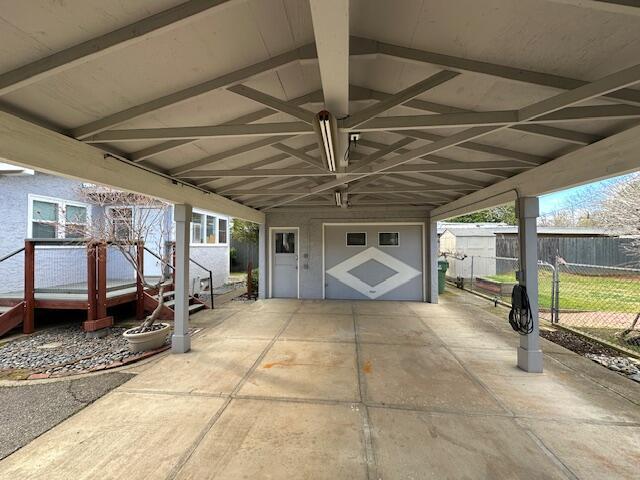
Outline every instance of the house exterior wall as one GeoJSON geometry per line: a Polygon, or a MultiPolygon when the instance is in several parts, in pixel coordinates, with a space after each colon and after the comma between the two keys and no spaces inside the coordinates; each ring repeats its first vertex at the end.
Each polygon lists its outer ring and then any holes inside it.
{"type": "MultiPolygon", "coordinates": [[[[0,176],[0,218],[1,222],[0,247],[0,257],[24,246],[24,239],[28,237],[29,215],[29,195],[38,195],[63,200],[87,203],[80,192],[82,182],[57,176],[37,172],[32,175],[10,176],[0,176]]],[[[36,251],[36,261],[35,282],[36,288],[49,288],[55,285],[81,283],[86,283],[87,268],[84,247],[79,246],[51,247],[39,246],[36,251]]],[[[215,246],[192,246],[192,258],[214,271],[213,286],[219,286],[227,281],[229,270],[229,245],[217,245],[215,246]]],[[[20,253],[10,259],[0,263],[0,293],[16,292],[23,290],[24,272],[24,255],[20,253]]],[[[122,256],[114,251],[108,257],[108,278],[123,280],[129,278],[135,282],[135,272],[122,256]]],[[[96,218],[104,213],[102,208],[94,206],[89,208],[91,217],[96,218]]],[[[167,214],[167,231],[172,232],[173,215],[167,214]]],[[[195,275],[203,276],[197,267],[192,262],[192,270],[195,275]]],[[[145,257],[146,263],[150,265],[152,257],[145,257]]]]}
{"type": "Polygon", "coordinates": [[[261,274],[265,279],[265,295],[269,295],[271,251],[269,249],[269,229],[284,227],[295,227],[299,229],[298,247],[299,263],[299,297],[307,299],[321,299],[323,294],[323,223],[364,223],[387,222],[391,223],[426,222],[426,213],[422,215],[418,212],[388,211],[377,212],[373,210],[357,211],[335,208],[327,211],[320,211],[312,213],[290,211],[290,212],[267,213],[265,230],[267,234],[260,240],[265,242],[266,254],[266,268],[261,268],[261,274]]]}
{"type": "MultiPolygon", "coordinates": [[[[224,245],[204,246],[192,244],[190,248],[190,257],[207,268],[212,271],[213,281],[214,287],[218,287],[224,284],[228,280],[230,267],[229,245],[224,245]]],[[[190,278],[200,278],[204,279],[208,278],[208,273],[190,261],[190,278]]]]}
{"type": "MultiPolygon", "coordinates": [[[[32,194],[74,201],[83,201],[78,191],[81,182],[37,172],[33,175],[13,176],[0,176],[0,213],[2,233],[0,237],[0,257],[24,246],[24,240],[28,235],[29,194],[32,194]]],[[[35,282],[38,288],[48,287],[56,278],[72,281],[86,281],[86,259],[81,264],[78,259],[84,257],[84,251],[76,247],[67,247],[63,249],[40,249],[36,254],[37,265],[35,282]],[[65,272],[59,270],[66,263],[67,258],[72,266],[65,272]]],[[[24,273],[24,254],[19,254],[0,264],[0,293],[22,290],[24,273]]]]}

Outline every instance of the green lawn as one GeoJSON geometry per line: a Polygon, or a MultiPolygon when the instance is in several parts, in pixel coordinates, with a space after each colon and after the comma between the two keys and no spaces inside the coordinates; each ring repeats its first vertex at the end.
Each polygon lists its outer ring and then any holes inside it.
{"type": "MultiPolygon", "coordinates": [[[[560,278],[560,308],[571,310],[620,312],[634,313],[640,312],[640,279],[631,277],[625,278],[581,275],[561,273],[560,278]]],[[[544,308],[549,308],[551,304],[551,289],[552,279],[551,272],[544,271],[539,274],[539,305],[544,308]]],[[[510,273],[491,276],[487,277],[498,282],[515,283],[515,271],[510,273]]]]}

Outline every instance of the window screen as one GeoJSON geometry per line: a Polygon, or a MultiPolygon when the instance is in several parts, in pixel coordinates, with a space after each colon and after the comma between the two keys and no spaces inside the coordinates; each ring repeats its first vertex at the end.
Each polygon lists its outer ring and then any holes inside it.
{"type": "Polygon", "coordinates": [[[33,204],[32,220],[33,218],[32,229],[32,236],[35,238],[57,238],[57,232],[58,216],[59,206],[57,203],[35,200],[34,199],[33,204]]]}
{"type": "Polygon", "coordinates": [[[207,214],[206,219],[206,243],[213,244],[217,243],[216,232],[216,217],[208,216],[207,214]]]}
{"type": "Polygon", "coordinates": [[[219,224],[218,222],[219,230],[218,239],[219,243],[224,244],[228,243],[227,242],[227,220],[225,219],[219,219],[219,224]]]}
{"type": "Polygon", "coordinates": [[[276,243],[275,248],[275,253],[295,253],[295,233],[291,232],[287,232],[285,233],[276,233],[275,238],[276,243]]]}
{"type": "Polygon", "coordinates": [[[87,207],[72,205],[66,205],[65,218],[66,222],[65,227],[65,238],[81,238],[86,236],[87,212],[87,207]]]}
{"type": "Polygon", "coordinates": [[[377,235],[379,235],[379,246],[399,246],[399,232],[381,232],[377,235]]]}
{"type": "Polygon", "coordinates": [[[348,232],[346,235],[346,242],[347,246],[366,246],[366,232],[348,232]]]}
{"type": "Polygon", "coordinates": [[[202,227],[203,219],[203,215],[198,213],[192,213],[191,226],[191,243],[203,243],[203,231],[202,227]]]}

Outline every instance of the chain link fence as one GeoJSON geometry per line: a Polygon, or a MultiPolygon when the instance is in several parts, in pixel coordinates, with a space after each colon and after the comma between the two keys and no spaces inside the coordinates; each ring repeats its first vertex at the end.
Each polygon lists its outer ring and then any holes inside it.
{"type": "MultiPolygon", "coordinates": [[[[564,262],[560,257],[556,257],[553,263],[538,262],[538,293],[539,315],[541,320],[567,327],[636,352],[640,353],[640,269],[587,265],[564,262]]],[[[510,305],[513,286],[517,283],[516,273],[519,269],[518,258],[474,256],[459,254],[444,254],[448,263],[447,280],[458,287],[480,294],[497,303],[510,305]]]]}

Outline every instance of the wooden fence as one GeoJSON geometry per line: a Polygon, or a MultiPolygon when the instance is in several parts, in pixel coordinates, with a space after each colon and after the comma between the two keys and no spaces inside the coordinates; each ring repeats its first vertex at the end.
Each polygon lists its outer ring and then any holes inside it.
{"type": "MultiPolygon", "coordinates": [[[[627,238],[609,237],[556,236],[538,236],[538,256],[539,260],[552,264],[557,254],[567,262],[572,263],[602,266],[631,267],[640,267],[640,258],[634,255],[625,248],[629,246],[632,240],[627,238]]],[[[496,257],[518,257],[518,238],[514,235],[496,234],[496,257]]]]}

